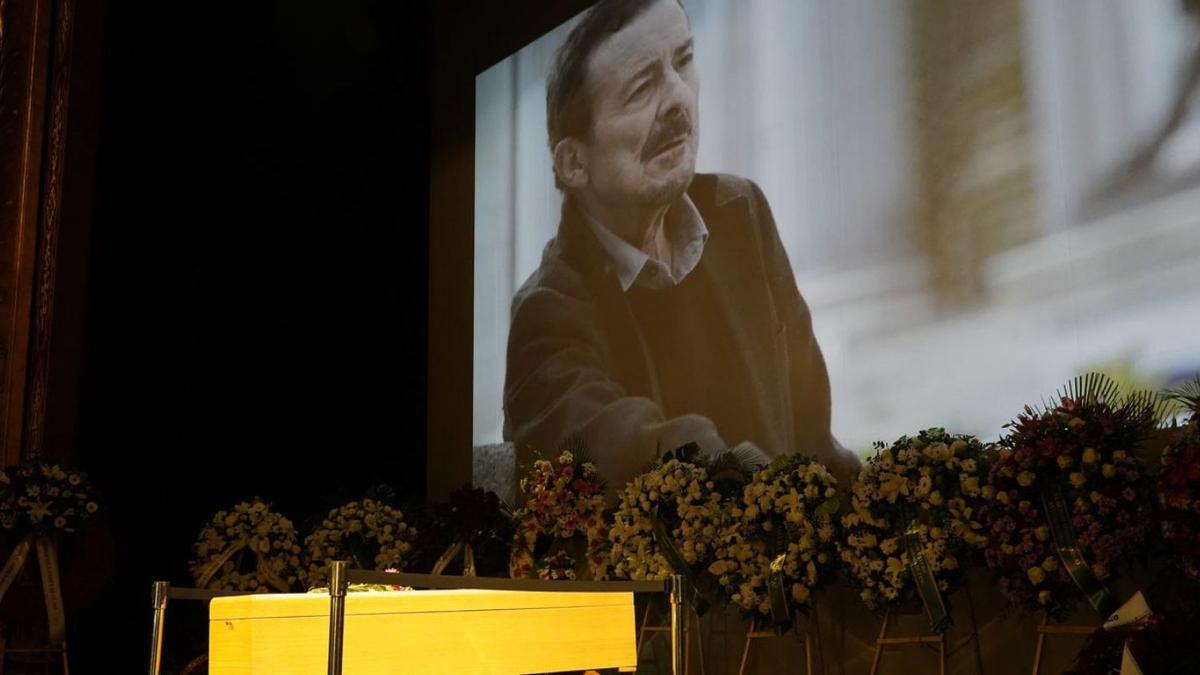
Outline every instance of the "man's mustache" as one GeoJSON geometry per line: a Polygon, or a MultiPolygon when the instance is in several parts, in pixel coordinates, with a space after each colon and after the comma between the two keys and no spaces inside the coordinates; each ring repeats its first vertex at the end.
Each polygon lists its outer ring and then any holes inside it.
{"type": "Polygon", "coordinates": [[[680,137],[690,134],[693,129],[690,119],[687,115],[677,115],[668,118],[651,134],[643,148],[641,160],[647,161],[656,155],[666,146],[679,140],[680,137]]]}

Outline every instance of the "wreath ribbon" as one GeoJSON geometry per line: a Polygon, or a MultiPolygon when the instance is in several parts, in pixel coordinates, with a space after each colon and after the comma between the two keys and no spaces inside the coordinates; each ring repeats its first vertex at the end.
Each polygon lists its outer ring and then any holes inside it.
{"type": "Polygon", "coordinates": [[[60,644],[65,636],[65,610],[63,601],[58,559],[57,542],[51,535],[31,535],[23,538],[16,546],[0,572],[0,601],[4,597],[14,581],[27,562],[31,548],[36,550],[42,582],[43,597],[46,605],[48,622],[48,633],[50,644],[60,644]]]}
{"type": "Polygon", "coordinates": [[[25,564],[32,544],[32,536],[26,536],[17,544],[4,566],[0,571],[0,600],[2,600],[7,591],[25,564]]]}
{"type": "Polygon", "coordinates": [[[461,550],[463,556],[463,577],[476,577],[476,572],[474,556],[472,546],[460,536],[453,542],[435,563],[430,574],[441,575],[461,550]]]}
{"type": "Polygon", "coordinates": [[[247,542],[243,539],[232,544],[223,552],[219,556],[208,563],[202,568],[202,572],[196,577],[196,583],[199,588],[207,588],[212,579],[225,563],[229,561],[232,556],[247,546],[247,542]]]}
{"type": "Polygon", "coordinates": [[[1097,579],[1079,549],[1071,519],[1070,510],[1060,489],[1054,485],[1043,485],[1040,491],[1051,535],[1059,558],[1072,580],[1096,612],[1102,617],[1107,617],[1115,608],[1115,601],[1109,590],[1097,579]]]}
{"type": "Polygon", "coordinates": [[[675,574],[683,576],[688,581],[685,600],[700,617],[709,609],[711,603],[707,600],[699,590],[694,579],[694,573],[684,560],[656,510],[650,513],[650,520],[655,541],[660,551],[675,574]]]}
{"type": "Polygon", "coordinates": [[[197,586],[201,588],[207,588],[224,564],[240,551],[248,548],[255,556],[255,572],[269,585],[279,592],[285,593],[291,590],[289,584],[273,572],[268,565],[266,559],[258,554],[252,547],[248,547],[247,541],[243,539],[232,544],[217,557],[204,566],[201,573],[196,577],[197,586]]]}
{"type": "Polygon", "coordinates": [[[909,558],[908,569],[914,581],[932,630],[939,633],[945,630],[949,623],[949,616],[929,563],[925,557],[919,534],[919,522],[915,518],[910,520],[902,537],[909,558]]]}
{"type": "Polygon", "coordinates": [[[256,554],[256,572],[280,593],[287,593],[290,589],[289,585],[282,579],[277,576],[268,566],[265,558],[256,554]]]}
{"type": "Polygon", "coordinates": [[[775,626],[785,630],[790,627],[792,622],[790,606],[785,588],[786,584],[783,575],[783,569],[787,554],[780,554],[770,564],[770,573],[767,578],[767,588],[772,621],[775,626]]]}

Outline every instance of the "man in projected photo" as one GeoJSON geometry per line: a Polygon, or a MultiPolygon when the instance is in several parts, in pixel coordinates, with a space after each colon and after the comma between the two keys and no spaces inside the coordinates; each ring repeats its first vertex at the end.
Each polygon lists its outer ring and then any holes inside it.
{"type": "Polygon", "coordinates": [[[559,232],[546,248],[540,266],[514,296],[505,385],[505,436],[517,446],[519,463],[525,464],[534,448],[548,454],[572,434],[582,437],[609,484],[622,485],[663,451],[694,441],[709,455],[735,445],[761,459],[799,450],[822,460],[846,481],[858,467],[858,459],[839,445],[830,433],[830,387],[826,367],[765,198],[754,183],[734,176],[695,174],[699,135],[698,82],[688,17],[676,0],[602,0],[580,19],[556,54],[547,83],[547,125],[556,183],[564,196],[559,232]]]}

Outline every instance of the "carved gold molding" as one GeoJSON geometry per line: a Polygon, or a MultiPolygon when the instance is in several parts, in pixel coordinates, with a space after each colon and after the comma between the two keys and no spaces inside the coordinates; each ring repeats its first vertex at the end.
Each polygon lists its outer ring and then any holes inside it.
{"type": "Polygon", "coordinates": [[[41,452],[40,430],[45,414],[45,394],[50,318],[52,311],[64,148],[73,6],[69,0],[30,0],[18,2],[0,0],[0,457],[5,465],[41,452]]]}

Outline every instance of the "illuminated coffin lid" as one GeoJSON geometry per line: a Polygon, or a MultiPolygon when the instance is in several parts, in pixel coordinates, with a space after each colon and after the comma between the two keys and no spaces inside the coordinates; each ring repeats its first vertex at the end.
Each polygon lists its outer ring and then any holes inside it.
{"type": "MultiPolygon", "coordinates": [[[[343,665],[347,675],[371,675],[389,673],[480,673],[509,675],[606,668],[633,671],[636,663],[633,595],[629,593],[533,592],[473,590],[434,590],[422,591],[352,593],[347,596],[343,665]]],[[[275,675],[319,675],[327,672],[329,596],[321,594],[272,594],[215,598],[210,605],[210,675],[270,674],[275,675]]]]}

